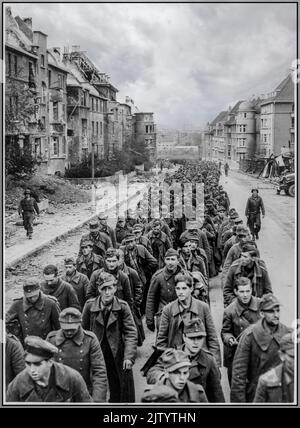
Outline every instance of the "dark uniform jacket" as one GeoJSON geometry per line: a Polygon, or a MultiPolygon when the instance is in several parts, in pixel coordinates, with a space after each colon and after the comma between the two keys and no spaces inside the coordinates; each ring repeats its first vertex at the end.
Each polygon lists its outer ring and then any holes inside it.
{"type": "Polygon", "coordinates": [[[159,316],[161,313],[164,306],[178,298],[175,291],[175,277],[179,272],[183,272],[182,268],[179,265],[177,269],[174,273],[168,271],[167,267],[164,268],[157,271],[152,277],[147,297],[146,308],[146,323],[150,325],[154,323],[154,316],[159,316]]]}
{"type": "MultiPolygon", "coordinates": [[[[171,242],[172,242],[172,234],[168,225],[165,221],[161,219],[160,221],[161,223],[161,231],[166,234],[171,242]]],[[[151,220],[146,226],[145,224],[145,229],[144,233],[147,234],[152,230],[152,226],[155,220],[151,220]]]]}
{"type": "Polygon", "coordinates": [[[95,236],[90,233],[83,235],[80,242],[80,248],[78,256],[82,256],[82,251],[81,246],[82,242],[88,240],[93,242],[93,252],[98,255],[104,257],[107,249],[112,247],[112,243],[110,237],[104,233],[100,232],[95,236]]]}
{"type": "Polygon", "coordinates": [[[224,310],[223,319],[223,324],[221,332],[221,336],[224,346],[224,367],[231,367],[236,348],[229,345],[229,340],[232,338],[239,339],[244,330],[249,327],[249,325],[257,322],[260,317],[259,311],[259,307],[260,299],[256,297],[252,296],[252,297],[248,306],[243,306],[236,297],[228,307],[224,310]]]}
{"type": "MultiPolygon", "coordinates": [[[[137,344],[137,329],[130,309],[128,303],[114,296],[114,298],[107,322],[106,327],[100,301],[100,296],[95,299],[91,299],[87,302],[83,311],[83,328],[93,331],[96,335],[101,345],[105,334],[113,359],[112,364],[116,372],[121,390],[116,391],[125,402],[130,399],[134,399],[131,392],[134,386],[132,371],[123,371],[123,364],[124,360],[130,360],[133,364],[136,358],[137,344]]],[[[115,391],[110,391],[110,394],[115,393],[115,391]]],[[[108,377],[111,375],[108,372],[108,377]]]]}
{"type": "Polygon", "coordinates": [[[284,368],[284,364],[282,363],[260,376],[258,383],[254,400],[255,403],[292,403],[294,400],[294,380],[288,385],[285,377],[284,368]]]}
{"type": "Polygon", "coordinates": [[[270,279],[267,270],[265,263],[262,259],[254,258],[254,264],[250,274],[245,271],[242,265],[240,259],[234,261],[230,267],[226,276],[223,292],[224,298],[224,306],[228,305],[233,301],[235,297],[234,290],[234,283],[238,278],[243,276],[247,277],[251,280],[253,288],[252,294],[257,297],[262,297],[264,294],[273,293],[270,279]]]}
{"type": "MultiPolygon", "coordinates": [[[[209,402],[225,402],[225,400],[220,381],[220,372],[218,368],[214,357],[209,351],[201,350],[191,361],[189,380],[195,384],[200,385],[204,388],[208,401],[209,402]]],[[[164,372],[164,366],[160,360],[158,360],[157,364],[150,369],[147,374],[147,384],[155,384],[164,372]]],[[[184,350],[184,346],[179,348],[184,350]]]]}
{"type": "Polygon", "coordinates": [[[90,279],[91,276],[94,271],[101,268],[105,266],[105,263],[103,258],[99,255],[92,253],[91,258],[87,259],[82,254],[81,256],[77,258],[77,271],[85,275],[90,279]]]}
{"type": "Polygon", "coordinates": [[[142,300],[143,294],[143,286],[138,274],[137,271],[129,267],[125,264],[124,265],[121,272],[123,272],[128,276],[131,288],[132,296],[133,296],[134,306],[135,310],[139,311],[142,300]]]}
{"type": "Polygon", "coordinates": [[[29,200],[25,198],[21,200],[19,205],[18,212],[20,214],[23,212],[36,212],[39,216],[39,209],[38,205],[36,201],[32,196],[29,200]]]}
{"type": "MultiPolygon", "coordinates": [[[[177,348],[183,345],[183,329],[184,323],[181,308],[177,299],[168,304],[163,308],[161,316],[159,329],[156,342],[156,346],[160,348],[167,348],[172,347],[177,348]]],[[[219,366],[221,366],[221,357],[220,348],[215,327],[209,307],[207,304],[192,297],[191,301],[191,305],[188,311],[188,318],[200,318],[204,325],[207,336],[206,337],[206,341],[204,345],[204,349],[208,349],[214,356],[219,366]]]]}
{"type": "Polygon", "coordinates": [[[247,217],[251,214],[259,214],[261,211],[264,216],[265,214],[265,210],[262,198],[259,196],[255,198],[252,196],[248,198],[245,211],[245,216],[247,217]]]}
{"type": "Polygon", "coordinates": [[[27,300],[24,296],[14,300],[7,314],[7,322],[17,319],[20,325],[20,333],[18,337],[23,344],[26,336],[31,335],[38,336],[45,340],[49,332],[60,328],[59,317],[60,309],[57,300],[51,296],[47,296],[40,291],[40,297],[37,302],[33,305],[27,301],[27,300]]]}
{"type": "Polygon", "coordinates": [[[241,338],[238,345],[233,362],[233,367],[231,389],[231,402],[253,402],[258,381],[259,376],[263,374],[280,363],[279,352],[278,354],[280,340],[284,335],[290,332],[289,328],[280,323],[276,332],[272,336],[264,327],[263,320],[259,320],[256,324],[250,326],[246,329],[241,338]]]}
{"type": "Polygon", "coordinates": [[[41,282],[41,287],[43,292],[47,295],[55,297],[58,301],[61,310],[66,309],[64,308],[74,307],[80,310],[80,305],[75,291],[71,285],[65,281],[58,277],[58,283],[54,288],[48,287],[47,283],[44,281],[41,282]]]}
{"type": "Polygon", "coordinates": [[[107,378],[105,362],[99,342],[97,338],[93,332],[84,330],[81,327],[74,337],[69,339],[65,337],[62,330],[54,331],[48,334],[47,340],[58,348],[58,353],[55,358],[56,361],[71,367],[80,373],[84,380],[92,397],[95,402],[105,402],[107,394],[107,378]]]}
{"type": "MultiPolygon", "coordinates": [[[[133,296],[131,290],[130,282],[128,277],[125,273],[120,270],[119,269],[116,276],[117,282],[117,288],[116,297],[126,301],[129,305],[132,310],[133,307],[133,296]]],[[[90,282],[87,293],[87,299],[94,298],[98,296],[98,288],[97,284],[100,274],[106,269],[102,268],[94,272],[91,277],[90,282]]]]}
{"type": "MultiPolygon", "coordinates": [[[[238,243],[236,243],[230,248],[226,256],[223,267],[222,272],[222,281],[225,281],[228,271],[233,262],[241,257],[242,252],[242,248],[240,244],[238,243]]],[[[223,253],[225,257],[225,252],[223,252],[223,253]]]]}
{"type": "Polygon", "coordinates": [[[159,235],[155,236],[151,230],[147,235],[148,240],[149,239],[151,247],[152,247],[152,252],[153,256],[155,253],[154,248],[155,242],[158,248],[158,257],[155,257],[158,263],[158,267],[159,269],[163,267],[164,265],[164,261],[165,255],[168,249],[172,248],[172,244],[169,238],[165,233],[161,231],[159,235]]]}
{"type": "Polygon", "coordinates": [[[151,255],[152,253],[152,249],[151,244],[149,240],[146,236],[143,235],[136,239],[136,243],[137,245],[141,245],[145,247],[149,252],[151,255]]]}
{"type": "Polygon", "coordinates": [[[92,402],[92,399],[89,394],[85,383],[81,375],[75,370],[62,364],[54,362],[52,367],[53,385],[49,388],[48,393],[42,400],[35,388],[35,383],[26,371],[26,369],[19,373],[13,381],[9,385],[7,393],[7,402],[74,402],[78,403],[83,402],[92,402]]]}
{"type": "MultiPolygon", "coordinates": [[[[114,356],[115,358],[119,352],[122,349],[123,360],[129,359],[134,363],[136,356],[137,333],[133,318],[128,303],[115,297],[113,301],[112,307],[106,328],[107,334],[107,338],[114,356]]],[[[82,327],[95,333],[100,343],[103,339],[104,327],[104,321],[102,311],[100,305],[100,296],[98,297],[87,301],[82,314],[82,327]]]]}
{"type": "Polygon", "coordinates": [[[205,262],[202,257],[201,257],[194,253],[192,253],[190,257],[186,260],[181,252],[180,255],[179,262],[182,267],[184,270],[188,270],[190,272],[201,272],[206,279],[208,279],[208,275],[205,262]]]}
{"type": "Polygon", "coordinates": [[[116,248],[116,236],[115,232],[111,227],[107,225],[108,226],[102,226],[99,231],[107,235],[110,239],[112,243],[112,247],[115,248],[116,248]]]}
{"type": "Polygon", "coordinates": [[[128,232],[132,232],[132,227],[125,225],[124,227],[120,227],[117,223],[115,230],[116,239],[117,245],[118,246],[122,244],[123,244],[123,240],[124,240],[126,235],[128,232]]]}
{"type": "Polygon", "coordinates": [[[142,245],[136,244],[135,248],[132,251],[134,260],[136,258],[137,270],[131,263],[131,259],[129,255],[129,250],[126,249],[126,246],[121,246],[120,248],[124,253],[124,260],[126,265],[134,269],[138,272],[140,278],[144,285],[146,284],[147,280],[147,273],[151,271],[154,272],[157,268],[158,264],[156,260],[150,252],[142,245]]]}
{"type": "Polygon", "coordinates": [[[89,280],[87,276],[77,271],[76,271],[72,277],[66,275],[62,277],[62,280],[67,282],[72,286],[76,293],[80,306],[80,307],[81,312],[83,308],[86,300],[86,296],[89,283],[89,280]]]}
{"type": "Polygon", "coordinates": [[[25,367],[24,355],[24,351],[20,341],[19,341],[17,337],[10,333],[6,333],[6,353],[5,364],[6,370],[5,374],[6,388],[7,390],[8,385],[25,367]]]}

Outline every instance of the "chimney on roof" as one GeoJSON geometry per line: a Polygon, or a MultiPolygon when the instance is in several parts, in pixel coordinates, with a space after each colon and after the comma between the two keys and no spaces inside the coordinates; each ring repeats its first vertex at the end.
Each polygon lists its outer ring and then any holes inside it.
{"type": "Polygon", "coordinates": [[[23,18],[23,22],[31,29],[32,29],[32,18],[30,17],[26,17],[28,18],[23,18]]]}
{"type": "Polygon", "coordinates": [[[229,106],[228,111],[230,112],[232,108],[233,107],[229,106]]]}

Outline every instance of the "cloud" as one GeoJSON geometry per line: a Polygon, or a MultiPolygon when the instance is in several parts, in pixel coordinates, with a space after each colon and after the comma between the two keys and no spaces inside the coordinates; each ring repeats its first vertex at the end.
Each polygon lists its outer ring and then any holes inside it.
{"type": "Polygon", "coordinates": [[[200,127],[237,99],[246,99],[252,95],[270,91],[285,77],[296,54],[296,5],[290,3],[222,4],[128,4],[66,4],[49,4],[45,3],[29,4],[16,3],[11,5],[14,15],[32,16],[34,29],[48,33],[48,46],[80,45],[101,71],[110,75],[112,83],[119,89],[119,100],[123,101],[126,94],[133,98],[140,111],[153,111],[158,125],[175,128],[188,127],[200,127]]]}

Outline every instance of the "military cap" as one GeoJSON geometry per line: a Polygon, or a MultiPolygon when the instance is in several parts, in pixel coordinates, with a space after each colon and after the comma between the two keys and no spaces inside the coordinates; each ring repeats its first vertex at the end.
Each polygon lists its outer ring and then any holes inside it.
{"type": "Polygon", "coordinates": [[[206,332],[203,322],[199,319],[201,318],[196,318],[192,319],[184,325],[183,333],[188,337],[192,337],[205,336],[207,335],[206,332]]]}
{"type": "Polygon", "coordinates": [[[198,229],[198,223],[195,221],[188,221],[186,224],[186,229],[189,230],[193,230],[198,229]]]}
{"type": "Polygon", "coordinates": [[[30,278],[26,280],[23,286],[23,290],[26,297],[30,297],[35,296],[40,289],[40,285],[38,279],[36,278],[30,278]]]}
{"type": "Polygon", "coordinates": [[[234,219],[234,223],[236,224],[243,223],[243,220],[239,217],[235,218],[234,219]]]}
{"type": "Polygon", "coordinates": [[[157,219],[153,221],[152,226],[152,227],[161,226],[161,221],[158,219],[157,219]]]}
{"type": "Polygon", "coordinates": [[[236,229],[236,233],[239,237],[239,235],[246,236],[247,236],[249,232],[248,229],[248,228],[241,224],[239,224],[236,229]]]}
{"type": "Polygon", "coordinates": [[[118,258],[118,254],[116,249],[112,247],[107,249],[105,254],[105,258],[113,257],[117,256],[118,258]]]}
{"type": "Polygon", "coordinates": [[[252,193],[255,191],[259,192],[258,188],[256,187],[257,188],[252,188],[251,190],[251,194],[252,193]]]}
{"type": "Polygon", "coordinates": [[[214,202],[210,199],[209,198],[206,202],[207,205],[212,205],[213,203],[214,202]]]}
{"type": "Polygon", "coordinates": [[[104,272],[101,272],[97,280],[97,285],[99,290],[100,288],[100,291],[103,287],[111,285],[116,285],[117,283],[117,281],[115,277],[107,272],[103,271],[104,272]]]}
{"type": "Polygon", "coordinates": [[[53,357],[54,355],[58,353],[58,349],[55,346],[39,337],[35,336],[27,336],[25,339],[25,344],[24,348],[25,352],[32,354],[36,356],[41,357],[41,359],[49,359],[53,357]]]}
{"type": "Polygon", "coordinates": [[[81,247],[85,247],[88,246],[93,247],[94,244],[93,243],[91,240],[84,240],[83,242],[82,240],[81,247]]]}
{"type": "Polygon", "coordinates": [[[101,220],[107,220],[108,216],[108,214],[107,216],[104,212],[100,212],[98,215],[98,219],[101,220]]]}
{"type": "Polygon", "coordinates": [[[68,329],[77,328],[80,323],[82,322],[82,318],[81,313],[78,309],[73,307],[63,309],[59,315],[59,319],[60,323],[62,329],[68,329]]]}
{"type": "Polygon", "coordinates": [[[257,247],[254,241],[249,241],[245,242],[242,246],[242,252],[248,252],[257,251],[257,247]]]}
{"type": "Polygon", "coordinates": [[[29,189],[25,189],[24,194],[24,195],[29,194],[31,194],[31,190],[29,189]]]}
{"type": "Polygon", "coordinates": [[[290,332],[292,333],[285,334],[280,340],[280,349],[281,351],[286,353],[291,356],[294,356],[296,339],[296,332],[290,332]]]}
{"type": "Polygon", "coordinates": [[[232,211],[229,215],[230,219],[234,220],[235,219],[239,217],[237,212],[235,210],[233,213],[232,211]]]}
{"type": "Polygon", "coordinates": [[[117,222],[122,222],[120,221],[124,222],[125,221],[125,217],[123,216],[119,216],[117,220],[117,222]]]}
{"type": "Polygon", "coordinates": [[[135,235],[131,232],[127,232],[124,239],[126,241],[124,242],[129,241],[130,241],[135,239],[135,235]]]}
{"type": "Polygon", "coordinates": [[[263,295],[261,300],[259,308],[261,311],[265,311],[272,310],[274,307],[281,306],[280,302],[278,300],[273,294],[269,293],[264,295],[263,295]]]}
{"type": "Polygon", "coordinates": [[[177,402],[179,401],[178,397],[178,393],[172,388],[165,385],[154,385],[150,386],[145,390],[141,399],[141,402],[159,402],[163,403],[170,402],[177,402]]]}
{"type": "Polygon", "coordinates": [[[236,212],[236,209],[234,208],[230,208],[229,210],[229,214],[234,213],[232,212],[236,212]]]}
{"type": "Polygon", "coordinates": [[[181,350],[177,350],[172,348],[168,348],[161,356],[161,360],[163,364],[164,368],[167,372],[173,372],[182,367],[187,367],[191,366],[191,363],[189,357],[185,352],[181,350]]]}
{"type": "Polygon", "coordinates": [[[142,224],[138,224],[138,223],[134,225],[133,228],[133,232],[137,231],[141,231],[145,228],[144,227],[142,224]]]}
{"type": "Polygon", "coordinates": [[[218,212],[225,212],[226,210],[224,206],[218,206],[217,209],[218,212]]]}
{"type": "Polygon", "coordinates": [[[186,236],[185,242],[190,241],[194,241],[199,243],[200,241],[198,236],[191,233],[188,233],[186,236]]]}
{"type": "Polygon", "coordinates": [[[65,265],[76,265],[76,259],[73,257],[69,256],[65,258],[64,261],[65,265]]]}
{"type": "Polygon", "coordinates": [[[91,230],[95,230],[99,229],[99,224],[97,220],[92,220],[91,222],[90,220],[89,227],[91,230]]]}
{"type": "Polygon", "coordinates": [[[165,255],[165,258],[169,257],[176,256],[178,257],[179,255],[177,251],[175,249],[171,248],[169,249],[168,249],[165,255]]]}

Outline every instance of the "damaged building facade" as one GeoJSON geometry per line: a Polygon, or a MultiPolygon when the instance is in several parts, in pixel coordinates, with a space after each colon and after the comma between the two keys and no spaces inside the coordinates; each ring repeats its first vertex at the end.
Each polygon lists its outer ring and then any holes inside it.
{"type": "Polygon", "coordinates": [[[5,108],[6,113],[5,122],[6,152],[14,152],[15,144],[22,150],[29,148],[37,161],[39,170],[44,173],[64,175],[65,169],[87,158],[93,152],[98,159],[110,160],[115,152],[130,148],[133,144],[148,147],[151,161],[156,161],[156,132],[153,113],[142,113],[135,107],[131,98],[127,97],[123,103],[117,100],[118,89],[111,83],[108,75],[100,71],[79,46],[48,48],[47,35],[40,31],[33,31],[31,18],[12,17],[11,7],[7,7],[5,19],[5,108]]]}

